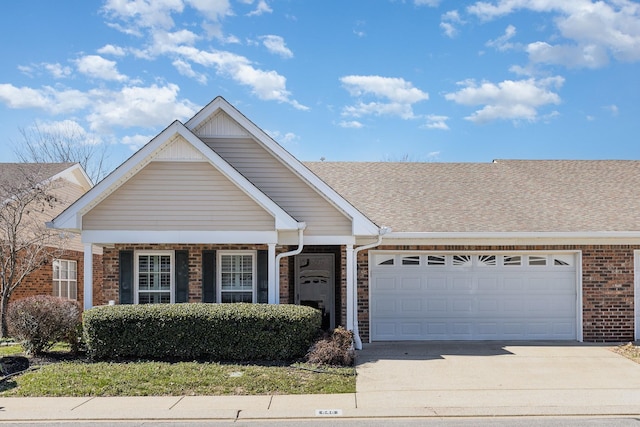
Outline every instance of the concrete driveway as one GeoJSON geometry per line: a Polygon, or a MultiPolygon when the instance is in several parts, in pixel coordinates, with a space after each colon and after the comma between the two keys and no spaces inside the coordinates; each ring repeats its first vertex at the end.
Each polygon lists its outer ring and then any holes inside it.
{"type": "Polygon", "coordinates": [[[394,406],[405,415],[408,410],[415,415],[573,415],[640,414],[640,365],[612,352],[611,346],[575,343],[541,342],[391,342],[367,344],[357,355],[357,407],[371,409],[394,406]]]}

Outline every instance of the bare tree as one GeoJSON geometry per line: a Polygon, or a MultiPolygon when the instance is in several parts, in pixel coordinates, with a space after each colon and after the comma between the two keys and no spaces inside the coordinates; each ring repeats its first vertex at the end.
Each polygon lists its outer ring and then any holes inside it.
{"type": "Polygon", "coordinates": [[[107,157],[107,145],[96,140],[87,134],[77,123],[70,121],[65,121],[52,126],[44,126],[38,122],[27,128],[18,128],[23,140],[14,144],[14,151],[17,157],[21,162],[32,163],[79,163],[94,184],[100,181],[108,172],[106,163],[107,157]]]}
{"type": "Polygon", "coordinates": [[[9,300],[15,289],[22,284],[27,276],[63,253],[64,242],[65,238],[57,231],[46,228],[45,222],[51,219],[52,213],[58,202],[54,190],[59,183],[48,181],[41,165],[33,164],[25,167],[0,170],[0,337],[6,336],[7,330],[6,317],[9,300]]]}

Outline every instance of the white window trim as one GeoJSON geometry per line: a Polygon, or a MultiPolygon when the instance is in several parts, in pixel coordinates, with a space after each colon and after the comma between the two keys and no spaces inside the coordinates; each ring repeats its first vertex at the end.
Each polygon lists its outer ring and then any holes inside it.
{"type": "MultiPolygon", "coordinates": [[[[78,276],[77,261],[68,259],[55,259],[52,264],[52,285],[54,285],[56,281],[59,284],[58,289],[61,290],[64,285],[67,291],[67,295],[71,294],[70,293],[70,283],[73,282],[75,287],[75,298],[61,296],[59,291],[58,294],[54,294],[55,297],[61,298],[65,298],[73,300],[77,300],[78,294],[78,276]],[[75,266],[75,271],[76,275],[75,279],[64,279],[60,278],[56,279],[54,274],[55,270],[55,265],[62,262],[73,263],[75,266]]],[[[55,291],[55,285],[53,289],[55,291]]],[[[67,272],[69,271],[67,268],[67,272]]],[[[62,271],[62,269],[59,270],[62,271]]]]}
{"type": "Polygon", "coordinates": [[[252,303],[256,303],[257,299],[257,251],[253,250],[234,250],[226,251],[226,250],[217,251],[216,268],[216,301],[222,302],[222,257],[226,255],[252,255],[252,303]]]}
{"type": "Polygon", "coordinates": [[[171,268],[170,277],[170,304],[175,304],[175,251],[171,250],[157,251],[143,251],[134,251],[134,304],[139,304],[139,255],[153,255],[164,256],[169,255],[171,268]]]}

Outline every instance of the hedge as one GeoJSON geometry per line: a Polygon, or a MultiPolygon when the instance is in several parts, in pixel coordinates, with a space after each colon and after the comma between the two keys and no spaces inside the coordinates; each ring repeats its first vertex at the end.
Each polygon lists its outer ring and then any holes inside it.
{"type": "Polygon", "coordinates": [[[239,303],[225,304],[184,303],[175,304],[101,306],[85,311],[83,315],[84,337],[88,355],[94,359],[127,359],[134,358],[164,360],[196,360],[200,359],[224,361],[269,360],[291,360],[303,356],[312,344],[320,329],[321,321],[321,312],[310,307],[294,305],[275,305],[239,303]]]}

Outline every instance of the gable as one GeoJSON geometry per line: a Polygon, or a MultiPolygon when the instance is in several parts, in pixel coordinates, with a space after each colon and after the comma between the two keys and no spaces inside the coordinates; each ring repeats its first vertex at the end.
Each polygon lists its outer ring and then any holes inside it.
{"type": "Polygon", "coordinates": [[[352,229],[351,219],[321,196],[316,190],[312,188],[290,169],[268,152],[252,138],[248,137],[240,138],[213,138],[209,137],[202,140],[224,159],[292,216],[304,221],[307,225],[305,235],[351,235],[352,229]]]}
{"type": "Polygon", "coordinates": [[[275,230],[275,219],[239,188],[211,165],[203,161],[153,161],[83,216],[82,223],[83,230],[152,230],[165,231],[169,230],[238,231],[264,231],[275,230]]]}

